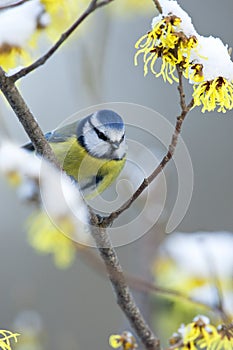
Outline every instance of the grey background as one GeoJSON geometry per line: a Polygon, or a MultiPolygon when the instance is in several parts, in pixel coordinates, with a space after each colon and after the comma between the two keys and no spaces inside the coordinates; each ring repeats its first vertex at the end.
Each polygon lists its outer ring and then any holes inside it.
{"type": "MultiPolygon", "coordinates": [[[[15,196],[15,192],[6,185],[5,181],[1,179],[1,230],[0,259],[1,282],[0,293],[1,328],[13,328],[15,318],[24,310],[31,309],[37,312],[42,321],[42,331],[39,337],[43,348],[54,349],[105,349],[109,348],[107,341],[109,334],[118,332],[128,326],[116,304],[109,282],[89,267],[79,258],[70,269],[62,271],[55,268],[50,257],[37,255],[27,243],[24,222],[29,212],[15,196]]],[[[141,104],[156,110],[173,123],[179,113],[178,96],[175,84],[171,85],[163,83],[162,79],[156,79],[150,74],[144,79],[143,74],[142,61],[138,68],[133,66],[134,44],[138,37],[150,29],[151,14],[143,15],[134,12],[130,17],[110,16],[102,9],[90,19],[84,31],[67,44],[44,66],[23,80],[20,85],[23,96],[45,131],[52,129],[69,116],[79,110],[101,102],[120,101],[141,104]],[[105,49],[101,44],[103,35],[105,35],[105,49]]],[[[216,113],[203,114],[196,108],[188,117],[185,123],[182,135],[190,152],[194,170],[194,188],[192,200],[188,211],[178,230],[190,232],[200,230],[226,230],[233,231],[232,211],[233,197],[232,174],[233,125],[232,112],[228,112],[224,115],[216,113]]],[[[192,16],[194,24],[201,34],[218,36],[233,47],[232,24],[233,2],[229,0],[218,1],[214,0],[198,1],[184,0],[179,2],[192,16]]],[[[158,227],[138,241],[118,249],[124,269],[136,272],[145,276],[148,272],[144,251],[158,231],[158,227]]],[[[28,139],[11,110],[2,104],[2,128],[6,127],[11,137],[20,145],[28,139]]],[[[174,203],[177,181],[174,165],[168,165],[168,193],[166,209],[168,213],[174,203]]],[[[163,237],[162,232],[163,222],[159,227],[159,240],[163,237]]],[[[149,247],[153,253],[156,248],[155,244],[149,247]]],[[[139,298],[140,304],[144,300],[139,298]]]]}

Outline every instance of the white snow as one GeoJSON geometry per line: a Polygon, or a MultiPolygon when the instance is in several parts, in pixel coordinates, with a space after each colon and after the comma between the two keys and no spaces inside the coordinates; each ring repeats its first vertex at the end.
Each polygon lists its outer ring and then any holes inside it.
{"type": "Polygon", "coordinates": [[[164,17],[168,16],[173,15],[180,18],[181,22],[180,26],[175,29],[178,31],[182,31],[188,37],[197,35],[197,33],[192,23],[191,17],[183,10],[177,2],[177,1],[164,0],[160,0],[160,4],[162,8],[162,14],[153,18],[152,23],[152,28],[164,17]]]}
{"type": "Polygon", "coordinates": [[[0,11],[0,47],[4,44],[8,44],[12,46],[20,47],[24,46],[26,41],[29,39],[36,29],[38,16],[42,13],[44,8],[39,0],[32,0],[25,3],[19,6],[12,8],[6,10],[0,11]]]}
{"type": "Polygon", "coordinates": [[[194,50],[192,50],[191,60],[195,63],[199,63],[203,65],[203,73],[205,81],[209,81],[214,79],[218,77],[223,77],[230,81],[233,80],[233,63],[228,52],[228,46],[223,43],[220,38],[216,38],[212,36],[206,37],[198,35],[198,47],[194,50]]]}

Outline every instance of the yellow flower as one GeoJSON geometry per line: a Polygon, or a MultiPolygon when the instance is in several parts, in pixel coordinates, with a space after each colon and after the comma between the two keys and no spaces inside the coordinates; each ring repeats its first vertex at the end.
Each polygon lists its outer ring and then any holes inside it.
{"type": "Polygon", "coordinates": [[[188,73],[187,70],[184,75],[187,79],[189,78],[192,82],[199,83],[204,81],[203,70],[203,64],[197,63],[190,65],[190,69],[188,73]]]}
{"type": "Polygon", "coordinates": [[[50,39],[54,40],[63,33],[62,32],[68,28],[78,16],[79,9],[77,6],[77,0],[40,0],[44,6],[46,11],[49,15],[51,22],[46,28],[46,32],[50,39]]]}
{"type": "Polygon", "coordinates": [[[9,44],[3,44],[0,48],[0,66],[7,70],[7,69],[15,67],[21,62],[24,62],[24,64],[30,64],[31,62],[31,57],[30,55],[25,49],[18,46],[14,46],[9,44]]]}
{"type": "Polygon", "coordinates": [[[195,344],[200,338],[205,345],[209,345],[212,338],[214,336],[218,333],[215,327],[210,324],[208,318],[204,316],[198,316],[196,317],[195,317],[193,322],[185,326],[183,332],[183,344],[185,345],[189,344],[192,348],[195,344]]]}
{"type": "Polygon", "coordinates": [[[78,14],[78,9],[76,5],[77,0],[41,0],[37,2],[29,1],[7,10],[0,13],[0,65],[6,70],[13,68],[19,65],[25,65],[30,64],[40,36],[43,30],[50,39],[54,40],[63,33],[62,32],[70,26],[78,14]]]}
{"type": "Polygon", "coordinates": [[[208,111],[212,111],[216,108],[218,108],[217,111],[225,113],[227,109],[233,109],[233,83],[222,77],[218,77],[211,81],[206,81],[199,84],[194,84],[194,90],[193,94],[194,102],[194,107],[197,106],[203,105],[202,112],[208,111]]]}
{"type": "Polygon", "coordinates": [[[217,328],[217,332],[213,334],[208,343],[201,339],[197,344],[201,349],[205,348],[207,350],[232,350],[233,346],[233,325],[231,324],[229,325],[222,325],[217,328]]]}
{"type": "Polygon", "coordinates": [[[119,335],[120,334],[111,335],[109,338],[109,343],[111,347],[115,349],[121,347],[122,347],[123,350],[136,349],[138,345],[137,344],[135,339],[131,333],[126,331],[119,335]]]}
{"type": "Polygon", "coordinates": [[[170,345],[174,350],[178,349],[183,350],[194,350],[198,349],[211,350],[232,350],[233,346],[233,324],[225,325],[218,326],[217,328],[209,323],[209,319],[204,316],[197,316],[192,323],[186,325],[182,325],[178,331],[178,333],[174,333],[172,337],[168,340],[170,345]]]}
{"type": "Polygon", "coordinates": [[[42,211],[33,215],[28,222],[29,240],[31,245],[39,252],[45,254],[52,254],[53,256],[55,265],[60,268],[66,268],[70,266],[73,262],[75,258],[76,252],[76,248],[74,242],[66,236],[72,236],[74,229],[73,225],[69,217],[65,217],[61,218],[54,223],[48,216],[44,211],[42,211]]]}
{"type": "Polygon", "coordinates": [[[17,337],[20,335],[17,333],[13,333],[7,330],[0,330],[0,348],[3,350],[10,350],[12,349],[10,341],[13,339],[16,343],[17,341],[17,337]]]}
{"type": "Polygon", "coordinates": [[[170,345],[173,349],[186,350],[194,350],[198,349],[211,350],[232,350],[233,342],[233,323],[227,326],[223,325],[217,328],[209,323],[209,319],[205,316],[198,316],[194,318],[193,322],[186,325],[182,325],[178,331],[178,333],[174,333],[172,337],[169,341],[170,345]]]}
{"type": "Polygon", "coordinates": [[[178,64],[187,72],[191,64],[190,60],[191,50],[197,46],[197,40],[195,36],[187,37],[183,32],[179,31],[181,19],[173,15],[171,16],[167,16],[155,24],[152,31],[143,36],[136,42],[135,47],[138,50],[135,55],[135,65],[138,64],[137,60],[139,55],[143,53],[144,69],[144,75],[146,75],[150,69],[153,74],[157,77],[161,75],[165,81],[171,83],[178,80],[174,75],[175,68],[178,64]],[[162,62],[159,74],[155,71],[155,65],[158,58],[161,58],[162,62]]]}

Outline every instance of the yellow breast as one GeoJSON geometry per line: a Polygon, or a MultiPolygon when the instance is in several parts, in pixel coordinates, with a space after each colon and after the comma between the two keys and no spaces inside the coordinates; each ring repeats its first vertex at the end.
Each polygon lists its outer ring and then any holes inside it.
{"type": "Polygon", "coordinates": [[[125,163],[125,158],[118,160],[99,159],[92,156],[77,142],[76,137],[72,137],[63,142],[51,143],[50,144],[61,166],[69,176],[71,176],[79,183],[80,187],[84,193],[85,197],[92,198],[102,192],[113,183],[121,171],[125,163]]]}

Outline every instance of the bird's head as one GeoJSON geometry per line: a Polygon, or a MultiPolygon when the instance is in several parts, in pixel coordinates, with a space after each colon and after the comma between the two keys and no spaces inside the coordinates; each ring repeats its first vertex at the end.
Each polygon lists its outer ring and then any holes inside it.
{"type": "Polygon", "coordinates": [[[125,134],[125,128],[124,123],[121,117],[115,112],[111,110],[99,110],[80,121],[78,126],[77,133],[78,142],[86,149],[88,153],[94,157],[99,158],[114,159],[118,160],[122,159],[125,155],[126,151],[125,134]]]}

